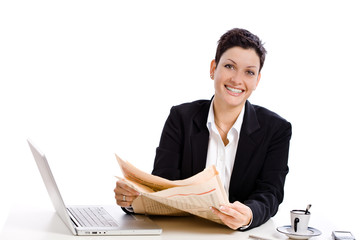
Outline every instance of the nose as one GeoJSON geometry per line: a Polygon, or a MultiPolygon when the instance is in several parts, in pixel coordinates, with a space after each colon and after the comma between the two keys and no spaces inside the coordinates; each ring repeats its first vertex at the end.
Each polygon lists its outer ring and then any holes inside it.
{"type": "Polygon", "coordinates": [[[234,72],[232,76],[231,75],[231,80],[232,84],[237,85],[242,85],[244,80],[244,75],[240,72],[234,72]]]}

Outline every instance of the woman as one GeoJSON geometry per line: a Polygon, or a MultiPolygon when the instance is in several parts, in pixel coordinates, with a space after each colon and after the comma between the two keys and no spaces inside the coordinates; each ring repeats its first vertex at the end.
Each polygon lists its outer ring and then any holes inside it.
{"type": "MultiPolygon", "coordinates": [[[[258,85],[261,77],[261,71],[265,59],[266,51],[258,37],[245,29],[231,29],[219,39],[216,55],[210,66],[210,76],[214,82],[215,94],[211,100],[200,100],[173,107],[165,124],[157,151],[152,174],[160,176],[171,180],[188,178],[202,171],[206,167],[215,164],[225,188],[228,193],[230,205],[220,207],[222,212],[214,208],[213,212],[228,226],[233,229],[243,230],[253,228],[262,224],[277,213],[279,204],[283,201],[285,179],[288,172],[288,154],[291,135],[291,124],[276,114],[262,107],[253,105],[247,100],[258,85]]],[[[137,197],[138,193],[123,182],[118,180],[115,190],[115,195],[118,205],[125,207],[131,206],[132,201],[137,197]]]]}

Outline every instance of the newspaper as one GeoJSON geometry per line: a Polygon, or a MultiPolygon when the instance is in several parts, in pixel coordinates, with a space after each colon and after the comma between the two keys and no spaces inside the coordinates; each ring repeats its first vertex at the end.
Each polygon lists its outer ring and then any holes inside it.
{"type": "Polygon", "coordinates": [[[221,205],[225,205],[229,204],[228,198],[215,166],[208,167],[201,172],[188,179],[171,181],[160,177],[143,172],[128,162],[123,160],[116,154],[116,158],[122,171],[125,180],[129,185],[141,194],[133,201],[132,206],[135,213],[151,215],[162,215],[179,216],[192,214],[218,223],[223,224],[221,220],[211,211],[210,207],[214,207],[218,209],[221,205]]]}

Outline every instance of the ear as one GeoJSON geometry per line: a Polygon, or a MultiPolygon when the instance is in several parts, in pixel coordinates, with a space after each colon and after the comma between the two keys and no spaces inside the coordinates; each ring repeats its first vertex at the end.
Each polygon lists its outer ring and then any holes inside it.
{"type": "Polygon", "coordinates": [[[214,79],[214,77],[216,66],[215,60],[214,58],[211,62],[210,69],[210,75],[211,79],[214,79]]]}

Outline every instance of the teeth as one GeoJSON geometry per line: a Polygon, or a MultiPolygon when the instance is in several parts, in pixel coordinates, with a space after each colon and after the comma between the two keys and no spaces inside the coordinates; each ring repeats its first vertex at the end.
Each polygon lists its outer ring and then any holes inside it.
{"type": "Polygon", "coordinates": [[[234,92],[235,93],[241,93],[244,91],[237,89],[226,86],[226,88],[230,91],[234,92]]]}

